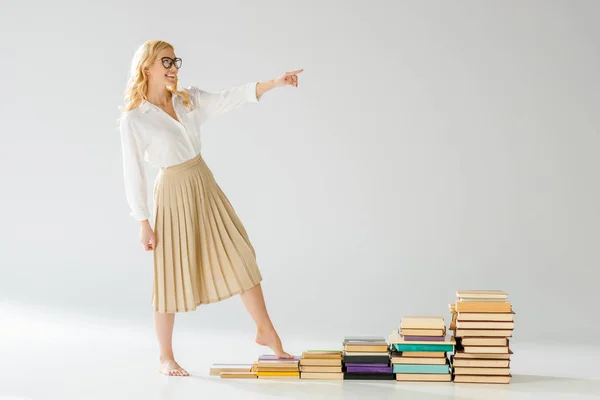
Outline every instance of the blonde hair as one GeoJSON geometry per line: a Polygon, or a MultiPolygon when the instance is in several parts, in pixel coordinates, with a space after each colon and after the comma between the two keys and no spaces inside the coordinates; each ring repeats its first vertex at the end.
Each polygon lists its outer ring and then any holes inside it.
{"type": "MultiPolygon", "coordinates": [[[[147,100],[148,82],[148,76],[145,69],[155,62],[160,52],[165,49],[174,49],[173,45],[167,42],[159,40],[149,40],[144,43],[137,49],[131,62],[130,73],[124,98],[125,104],[121,109],[122,112],[129,111],[139,106],[143,101],[147,100]]],[[[166,88],[173,94],[182,95],[184,106],[191,109],[193,106],[190,101],[190,96],[188,92],[178,88],[178,78],[177,77],[173,86],[166,88]]]]}

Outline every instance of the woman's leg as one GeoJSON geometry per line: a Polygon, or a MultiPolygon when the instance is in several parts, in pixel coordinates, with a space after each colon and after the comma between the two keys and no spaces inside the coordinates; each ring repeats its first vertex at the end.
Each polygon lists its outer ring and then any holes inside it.
{"type": "Polygon", "coordinates": [[[156,333],[160,349],[160,365],[159,372],[160,372],[166,375],[179,376],[187,376],[190,374],[179,366],[175,360],[172,347],[172,341],[175,313],[162,313],[154,311],[154,320],[156,333]]]}
{"type": "Polygon", "coordinates": [[[292,356],[283,350],[281,341],[273,325],[267,312],[261,285],[260,283],[249,290],[241,294],[242,301],[256,324],[257,330],[256,342],[261,345],[269,347],[279,358],[291,358],[292,356]]]}

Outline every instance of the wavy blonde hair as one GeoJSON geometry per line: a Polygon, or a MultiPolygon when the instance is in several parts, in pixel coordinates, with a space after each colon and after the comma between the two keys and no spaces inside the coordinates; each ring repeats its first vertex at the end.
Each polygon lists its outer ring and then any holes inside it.
{"type": "MultiPolygon", "coordinates": [[[[165,49],[174,49],[174,46],[167,42],[160,40],[149,40],[144,43],[137,49],[131,62],[130,73],[124,98],[125,103],[121,110],[123,112],[129,111],[139,106],[143,101],[147,100],[148,82],[148,76],[144,68],[151,66],[156,60],[159,53],[165,49]]],[[[178,87],[178,78],[177,77],[173,86],[166,88],[173,94],[181,95],[183,98],[183,104],[188,108],[194,108],[190,101],[190,96],[188,92],[178,87]]]]}

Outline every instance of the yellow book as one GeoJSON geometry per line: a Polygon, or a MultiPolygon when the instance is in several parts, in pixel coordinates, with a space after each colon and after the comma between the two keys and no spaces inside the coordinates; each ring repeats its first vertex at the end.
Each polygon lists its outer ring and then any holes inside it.
{"type": "Polygon", "coordinates": [[[263,371],[265,372],[258,371],[257,374],[258,377],[263,377],[282,376],[290,377],[299,376],[299,371],[293,372],[287,372],[283,371],[281,372],[267,371],[263,371]]]}

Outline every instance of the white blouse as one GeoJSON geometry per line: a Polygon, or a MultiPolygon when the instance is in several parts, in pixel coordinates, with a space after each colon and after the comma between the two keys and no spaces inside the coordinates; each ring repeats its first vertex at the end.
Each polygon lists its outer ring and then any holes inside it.
{"type": "Polygon", "coordinates": [[[136,108],[123,114],[120,123],[123,168],[126,198],[131,210],[130,215],[138,221],[149,219],[149,212],[144,161],[158,168],[163,168],[184,162],[198,155],[201,149],[200,133],[202,124],[211,118],[250,102],[258,102],[256,90],[257,81],[218,92],[208,92],[191,85],[187,90],[190,94],[190,100],[195,106],[191,111],[184,106],[180,95],[174,95],[172,101],[179,123],[162,109],[146,100],[136,108]]]}

